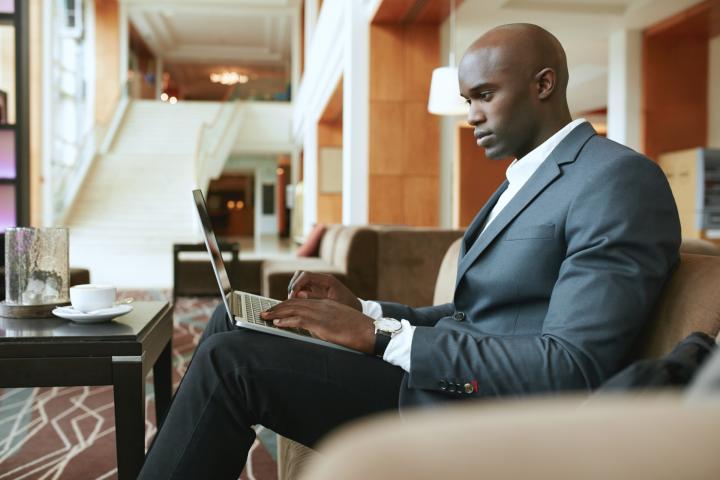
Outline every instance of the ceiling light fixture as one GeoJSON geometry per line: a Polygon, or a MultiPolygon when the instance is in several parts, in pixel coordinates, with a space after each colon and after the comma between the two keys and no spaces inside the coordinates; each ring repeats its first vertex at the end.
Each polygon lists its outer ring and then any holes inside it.
{"type": "Polygon", "coordinates": [[[219,83],[223,85],[233,85],[239,83],[243,84],[249,82],[249,76],[232,71],[222,71],[224,72],[214,73],[216,72],[210,74],[210,81],[214,83],[219,83]]]}
{"type": "Polygon", "coordinates": [[[455,1],[451,0],[450,23],[450,38],[449,59],[448,66],[434,69],[432,76],[428,105],[428,111],[433,114],[440,115],[462,115],[467,114],[468,106],[460,95],[458,83],[458,70],[455,64],[455,1]]]}

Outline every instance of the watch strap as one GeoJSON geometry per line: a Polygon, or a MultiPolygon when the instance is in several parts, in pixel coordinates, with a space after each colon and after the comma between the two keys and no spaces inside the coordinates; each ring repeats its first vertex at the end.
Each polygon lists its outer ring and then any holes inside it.
{"type": "Polygon", "coordinates": [[[374,354],[382,359],[390,341],[392,337],[390,333],[379,330],[375,332],[374,354]]]}

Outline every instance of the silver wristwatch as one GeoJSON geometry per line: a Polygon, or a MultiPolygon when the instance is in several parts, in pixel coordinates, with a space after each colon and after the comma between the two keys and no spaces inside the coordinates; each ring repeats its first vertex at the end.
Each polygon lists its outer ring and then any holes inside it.
{"type": "Polygon", "coordinates": [[[402,329],[402,325],[400,321],[390,318],[381,318],[374,321],[375,337],[374,354],[379,357],[382,358],[391,338],[398,334],[402,329]]]}

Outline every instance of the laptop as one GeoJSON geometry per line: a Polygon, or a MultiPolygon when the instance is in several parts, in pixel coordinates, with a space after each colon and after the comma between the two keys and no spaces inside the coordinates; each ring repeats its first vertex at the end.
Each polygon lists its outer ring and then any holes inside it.
{"type": "Polygon", "coordinates": [[[212,228],[204,197],[200,189],[192,191],[196,207],[202,226],[205,242],[213,269],[225,307],[230,318],[233,318],[237,326],[261,332],[285,337],[355,353],[362,353],[355,350],[313,337],[307,330],[296,328],[280,328],[261,319],[260,313],[281,301],[232,289],[225,267],[221,252],[212,228]]]}

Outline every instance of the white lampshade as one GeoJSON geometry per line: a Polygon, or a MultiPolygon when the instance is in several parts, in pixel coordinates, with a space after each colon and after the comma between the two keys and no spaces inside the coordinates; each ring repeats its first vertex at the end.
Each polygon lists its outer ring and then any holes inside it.
{"type": "Polygon", "coordinates": [[[458,70],[456,67],[448,66],[434,69],[432,75],[428,105],[428,111],[433,114],[440,115],[466,115],[468,111],[468,107],[465,101],[460,95],[458,81],[458,70]]]}

